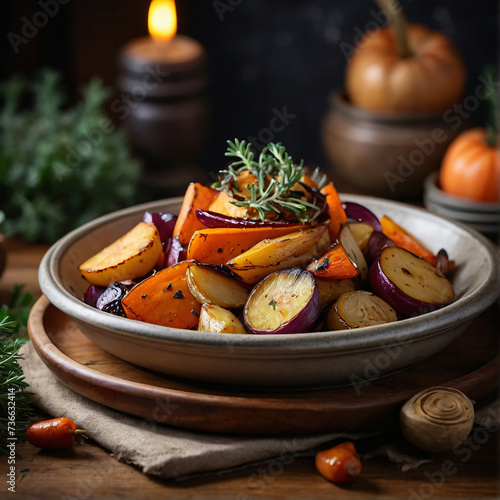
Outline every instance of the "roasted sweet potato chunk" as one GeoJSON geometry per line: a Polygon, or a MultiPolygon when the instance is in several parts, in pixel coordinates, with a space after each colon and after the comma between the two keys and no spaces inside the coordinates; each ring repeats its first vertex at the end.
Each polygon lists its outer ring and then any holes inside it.
{"type": "Polygon", "coordinates": [[[128,318],[175,328],[192,329],[198,325],[201,306],[192,295],[188,286],[186,274],[189,263],[185,261],[165,269],[146,279],[134,287],[122,300],[124,310],[128,318]]]}

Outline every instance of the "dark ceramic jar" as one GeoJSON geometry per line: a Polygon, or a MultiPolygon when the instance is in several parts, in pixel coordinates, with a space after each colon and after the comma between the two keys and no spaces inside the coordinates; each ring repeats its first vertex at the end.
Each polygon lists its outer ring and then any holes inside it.
{"type": "Polygon", "coordinates": [[[420,199],[422,195],[424,180],[433,171],[439,169],[444,154],[449,144],[466,126],[465,119],[454,113],[452,109],[438,115],[418,114],[386,114],[370,112],[350,104],[343,93],[339,91],[332,94],[329,108],[322,125],[322,141],[326,156],[336,176],[358,192],[384,198],[401,199],[420,199]]]}

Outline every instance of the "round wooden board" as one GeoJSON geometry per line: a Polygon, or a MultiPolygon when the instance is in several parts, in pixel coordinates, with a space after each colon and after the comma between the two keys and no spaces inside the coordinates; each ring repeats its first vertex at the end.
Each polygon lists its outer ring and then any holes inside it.
{"type": "MultiPolygon", "coordinates": [[[[496,387],[500,363],[494,311],[485,313],[455,342],[431,358],[390,376],[375,380],[376,367],[367,365],[366,378],[353,385],[312,391],[282,392],[251,392],[246,388],[224,387],[193,381],[182,380],[152,372],[124,361],[106,352],[86,338],[69,317],[56,308],[42,295],[35,305],[30,315],[28,329],[34,346],[41,358],[61,382],[85,397],[104,405],[138,417],[150,419],[166,424],[194,430],[246,434],[306,434],[337,431],[368,431],[386,429],[397,425],[399,409],[404,402],[417,392],[430,386],[443,385],[457,388],[477,402],[492,392],[496,387]]],[[[380,362],[388,362],[397,352],[388,353],[380,362]]]]}

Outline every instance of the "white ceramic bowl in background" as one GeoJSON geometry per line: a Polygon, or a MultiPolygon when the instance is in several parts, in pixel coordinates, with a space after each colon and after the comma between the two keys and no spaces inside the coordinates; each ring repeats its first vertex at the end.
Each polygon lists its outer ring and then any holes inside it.
{"type": "Polygon", "coordinates": [[[145,210],[177,213],[182,200],[178,198],[140,205],[104,216],[73,231],[54,244],[46,254],[41,264],[39,274],[40,287],[52,304],[70,316],[89,339],[116,356],[141,366],[170,375],[204,381],[268,389],[279,388],[295,389],[333,386],[340,383],[361,382],[399,370],[434,354],[458,337],[475,317],[491,305],[500,293],[498,251],[486,238],[462,225],[439,217],[425,210],[394,202],[364,196],[342,195],[342,199],[358,202],[373,210],[377,216],[388,215],[417,236],[435,252],[444,247],[458,266],[452,280],[456,293],[456,301],[440,310],[389,324],[363,328],[352,331],[333,331],[286,335],[231,335],[168,328],[127,319],[99,311],[83,303],[81,299],[88,284],[77,271],[79,264],[130,229],[141,219],[145,210]]]}

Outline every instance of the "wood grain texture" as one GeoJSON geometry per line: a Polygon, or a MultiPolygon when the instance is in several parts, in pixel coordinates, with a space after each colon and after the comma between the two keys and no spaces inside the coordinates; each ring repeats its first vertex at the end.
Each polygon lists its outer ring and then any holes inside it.
{"type": "MultiPolygon", "coordinates": [[[[498,342],[495,328],[484,329],[478,344],[475,324],[455,342],[434,356],[398,373],[374,381],[376,366],[367,366],[366,377],[360,384],[312,391],[256,392],[179,379],[155,373],[128,363],[106,352],[85,337],[70,318],[51,305],[45,297],[40,297],[30,316],[29,331],[34,346],[44,362],[61,381],[75,391],[97,402],[129,414],[184,428],[205,431],[252,434],[298,434],[337,431],[370,431],[397,427],[399,409],[404,402],[422,389],[437,385],[449,386],[459,389],[475,401],[479,401],[495,389],[499,373],[498,342]],[[176,411],[168,414],[158,411],[158,401],[166,401],[177,406],[176,411]]],[[[383,362],[390,362],[390,356],[397,356],[397,350],[386,354],[383,362]]]]}
{"type": "MultiPolygon", "coordinates": [[[[145,475],[135,468],[112,458],[105,450],[91,442],[70,451],[41,451],[28,444],[18,444],[17,477],[16,494],[11,494],[2,488],[0,498],[45,499],[62,498],[66,499],[169,498],[175,499],[194,498],[236,499],[263,498],[325,499],[412,498],[416,500],[430,498],[497,498],[500,493],[497,476],[498,452],[498,433],[491,435],[489,440],[470,452],[470,457],[453,454],[437,455],[432,462],[410,471],[402,472],[396,464],[390,462],[384,457],[363,458],[363,472],[356,482],[342,486],[330,483],[316,472],[312,452],[305,456],[278,458],[266,463],[222,474],[197,477],[181,481],[170,481],[158,479],[145,475]],[[450,468],[454,473],[442,473],[450,468]]],[[[7,471],[6,461],[0,457],[0,475],[7,471]]],[[[40,415],[38,419],[43,420],[47,415],[40,415]]]]}

